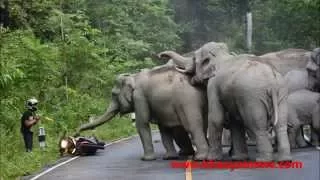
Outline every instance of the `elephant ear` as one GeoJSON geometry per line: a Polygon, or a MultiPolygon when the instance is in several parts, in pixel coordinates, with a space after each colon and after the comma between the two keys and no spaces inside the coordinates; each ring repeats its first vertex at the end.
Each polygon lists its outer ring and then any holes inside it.
{"type": "MultiPolygon", "coordinates": [[[[208,57],[204,58],[201,62],[200,67],[201,65],[202,72],[201,79],[208,79],[215,76],[216,67],[214,63],[215,62],[211,60],[216,58],[216,54],[210,51],[209,52],[208,57]]],[[[200,57],[199,57],[197,58],[202,58],[200,57]]]]}
{"type": "Polygon", "coordinates": [[[134,75],[131,75],[127,77],[125,81],[125,84],[128,89],[125,92],[125,98],[130,102],[132,102],[133,90],[134,92],[135,86],[135,80],[133,76],[134,75]]]}
{"type": "Polygon", "coordinates": [[[215,73],[216,69],[215,65],[208,65],[206,69],[204,70],[202,75],[203,75],[202,79],[208,79],[215,76],[215,73]]]}

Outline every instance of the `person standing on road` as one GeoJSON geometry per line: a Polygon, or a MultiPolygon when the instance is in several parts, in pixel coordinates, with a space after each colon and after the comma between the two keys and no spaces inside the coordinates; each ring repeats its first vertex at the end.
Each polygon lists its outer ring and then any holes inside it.
{"type": "Polygon", "coordinates": [[[23,136],[23,139],[25,144],[26,152],[30,152],[32,151],[33,141],[33,133],[31,130],[32,126],[33,126],[38,122],[40,118],[37,116],[36,116],[35,112],[37,109],[38,100],[34,98],[33,98],[26,100],[26,105],[27,111],[24,112],[21,118],[21,132],[23,136]]]}

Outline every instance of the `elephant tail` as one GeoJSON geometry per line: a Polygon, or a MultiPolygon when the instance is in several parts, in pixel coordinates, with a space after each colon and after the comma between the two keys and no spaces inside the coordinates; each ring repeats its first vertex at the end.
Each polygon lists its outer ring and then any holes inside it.
{"type": "Polygon", "coordinates": [[[271,94],[273,106],[274,118],[273,126],[277,126],[276,125],[278,122],[279,109],[278,102],[279,98],[278,100],[278,94],[276,89],[274,88],[272,88],[272,90],[271,94]]]}

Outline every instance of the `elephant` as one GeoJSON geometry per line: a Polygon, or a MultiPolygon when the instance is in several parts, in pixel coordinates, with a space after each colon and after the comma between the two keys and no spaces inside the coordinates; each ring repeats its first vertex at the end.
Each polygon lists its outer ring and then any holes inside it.
{"type": "MultiPolygon", "coordinates": [[[[207,140],[205,136],[207,127],[207,100],[205,91],[201,88],[197,87],[191,85],[189,76],[180,73],[175,70],[175,65],[166,64],[149,69],[145,69],[135,74],[122,74],[117,76],[112,92],[112,100],[106,112],[100,117],[91,123],[85,124],[78,128],[78,132],[88,129],[94,128],[110,120],[118,113],[121,115],[134,112],[136,117],[136,128],[143,146],[144,154],[141,160],[156,160],[154,150],[149,123],[150,121],[159,125],[160,132],[166,152],[166,157],[171,157],[176,155],[172,141],[168,140],[170,135],[165,129],[178,126],[182,126],[191,136],[194,141],[197,151],[193,158],[197,160],[202,160],[207,156],[208,148],[207,140]]],[[[186,142],[190,147],[191,142],[186,142]]],[[[186,139],[181,141],[191,141],[186,139]]]]}
{"type": "Polygon", "coordinates": [[[286,81],[288,84],[289,94],[295,92],[295,91],[305,89],[313,91],[317,91],[317,79],[316,81],[315,77],[311,76],[306,69],[295,69],[297,70],[292,70],[287,73],[284,77],[286,81]]]}
{"type": "Polygon", "coordinates": [[[164,146],[167,152],[165,156],[162,158],[165,160],[170,160],[177,159],[180,157],[185,158],[183,157],[193,156],[195,152],[194,153],[193,145],[191,141],[188,133],[181,124],[180,126],[169,127],[163,126],[159,126],[161,138],[164,146]],[[180,149],[180,150],[177,156],[173,143],[173,139],[180,149]]]}
{"type": "Polygon", "coordinates": [[[309,58],[308,59],[307,63],[304,68],[300,68],[294,69],[286,73],[285,76],[286,81],[288,82],[289,94],[293,92],[298,90],[305,89],[317,92],[320,92],[320,88],[319,84],[320,80],[320,67],[319,69],[320,61],[320,48],[315,48],[311,53],[309,58]],[[318,63],[319,65],[316,64],[318,63]]]}
{"type": "Polygon", "coordinates": [[[306,125],[311,125],[312,144],[319,147],[320,125],[320,93],[314,92],[304,89],[291,93],[288,97],[288,134],[291,148],[303,147],[305,144],[301,130],[301,126],[306,125]]]}
{"type": "MultiPolygon", "coordinates": [[[[309,74],[306,68],[308,63],[315,55],[311,54],[316,51],[314,49],[313,52],[301,49],[288,48],[290,49],[279,50],[279,51],[267,53],[259,56],[259,62],[263,62],[268,64],[275,68],[279,72],[284,76],[286,81],[288,82],[289,94],[292,92],[303,89],[308,89],[313,91],[317,91],[317,87],[319,87],[315,78],[309,74]]],[[[255,143],[255,139],[252,134],[248,133],[248,139],[253,143],[255,143]]]]}
{"type": "Polygon", "coordinates": [[[158,54],[159,58],[172,58],[176,66],[177,71],[181,72],[191,77],[191,82],[194,86],[205,84],[207,88],[208,108],[208,127],[209,135],[208,139],[209,145],[208,159],[218,160],[222,159],[222,149],[221,142],[222,126],[224,122],[224,115],[226,111],[230,115],[231,123],[230,121],[231,134],[234,152],[232,159],[237,160],[243,160],[248,158],[248,151],[245,140],[245,130],[251,131],[255,135],[257,144],[257,161],[269,161],[273,159],[272,155],[273,151],[268,132],[269,127],[274,127],[278,143],[278,161],[292,161],[291,153],[287,130],[287,116],[288,102],[287,104],[288,89],[285,81],[282,75],[276,70],[266,63],[259,62],[260,57],[253,55],[241,55],[235,56],[230,54],[227,45],[222,42],[209,42],[196,50],[192,58],[184,57],[173,51],[165,51],[158,54]]]}
{"type": "Polygon", "coordinates": [[[306,66],[306,68],[308,72],[309,76],[311,76],[315,78],[316,79],[316,83],[315,88],[314,88],[316,92],[320,92],[320,48],[316,48],[312,50],[311,58],[306,66]]]}
{"type": "Polygon", "coordinates": [[[279,50],[279,51],[267,53],[259,56],[259,61],[262,62],[266,63],[274,67],[280,74],[285,75],[290,71],[295,70],[304,70],[306,67],[311,57],[311,51],[308,51],[303,49],[299,49],[289,48],[290,49],[279,50]]]}

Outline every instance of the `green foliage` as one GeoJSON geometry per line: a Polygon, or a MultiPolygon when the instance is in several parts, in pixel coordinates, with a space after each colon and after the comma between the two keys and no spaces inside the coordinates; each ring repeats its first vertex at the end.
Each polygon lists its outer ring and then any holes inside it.
{"type": "MultiPolygon", "coordinates": [[[[115,76],[120,73],[129,72],[135,72],[142,68],[154,66],[155,64],[150,57],[164,49],[169,49],[179,46],[181,42],[177,35],[178,27],[172,19],[172,13],[167,7],[167,1],[146,1],[142,3],[138,1],[108,1],[66,0],[62,1],[58,0],[49,1],[31,0],[26,1],[15,0],[8,3],[10,26],[5,28],[0,25],[0,60],[0,83],[1,115],[0,124],[1,140],[6,146],[0,148],[1,159],[0,164],[1,168],[0,179],[13,179],[19,176],[28,174],[56,160],[58,153],[57,143],[62,132],[66,131],[70,134],[74,133],[75,128],[87,121],[89,115],[100,115],[105,111],[115,76]],[[35,151],[31,154],[24,153],[24,147],[20,132],[20,117],[25,109],[24,104],[26,99],[33,96],[40,100],[38,113],[41,117],[40,124],[33,126],[35,151]],[[39,150],[37,140],[37,130],[40,125],[44,126],[47,133],[47,142],[49,146],[45,152],[39,150]]],[[[127,117],[120,117],[88,134],[92,133],[105,140],[109,140],[130,135],[136,132],[127,117]]],[[[1,1],[1,7],[4,7],[1,1]]]]}
{"type": "Polygon", "coordinates": [[[143,60],[143,57],[149,56],[158,52],[164,49],[175,49],[178,45],[179,47],[180,39],[177,35],[178,27],[171,18],[171,13],[166,6],[167,6],[167,1],[161,0],[154,1],[146,0],[116,1],[112,0],[103,1],[97,0],[92,0],[88,5],[88,14],[93,17],[92,22],[93,26],[102,30],[103,32],[104,38],[100,39],[99,43],[104,46],[106,50],[105,55],[109,57],[114,61],[119,61],[123,60],[125,61],[134,59],[143,60]]]}
{"type": "Polygon", "coordinates": [[[301,1],[295,0],[291,1],[287,0],[276,1],[272,0],[266,1],[255,1],[252,4],[254,31],[253,31],[255,51],[259,54],[286,48],[297,48],[312,49],[320,45],[320,18],[319,20],[320,12],[320,2],[315,0],[301,1]]]}
{"type": "Polygon", "coordinates": [[[256,54],[261,54],[272,51],[288,48],[302,48],[310,50],[320,45],[320,1],[316,0],[233,0],[201,0],[197,1],[177,0],[171,0],[177,14],[175,16],[177,20],[176,22],[181,24],[182,30],[184,47],[186,48],[181,51],[187,52],[197,48],[208,41],[218,41],[227,42],[231,50],[242,52],[248,52],[246,45],[246,13],[249,9],[252,13],[253,19],[253,47],[252,52],[256,54]],[[188,28],[184,29],[185,23],[191,22],[188,28]]]}

